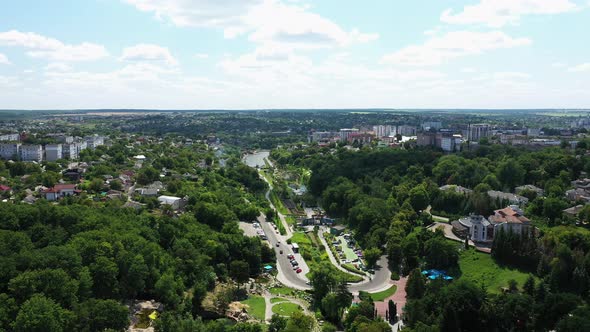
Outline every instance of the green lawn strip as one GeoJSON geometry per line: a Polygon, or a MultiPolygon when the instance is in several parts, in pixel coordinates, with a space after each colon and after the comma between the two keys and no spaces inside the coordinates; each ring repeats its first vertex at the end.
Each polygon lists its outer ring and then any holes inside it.
{"type": "Polygon", "coordinates": [[[276,297],[272,298],[270,300],[271,303],[275,303],[288,301],[288,299],[276,297]]]}
{"type": "Polygon", "coordinates": [[[397,285],[394,285],[389,288],[383,291],[375,293],[370,293],[370,295],[374,302],[375,301],[382,301],[396,293],[397,287],[397,285]]]}
{"type": "Polygon", "coordinates": [[[299,305],[294,303],[288,302],[283,302],[285,303],[280,303],[273,306],[272,308],[272,312],[283,316],[290,316],[294,313],[302,310],[299,305]]]}
{"type": "MultiPolygon", "coordinates": [[[[319,245],[314,247],[311,237],[315,237],[315,234],[296,232],[291,238],[291,243],[296,243],[300,246],[300,251],[306,262],[311,272],[307,274],[308,278],[312,272],[319,267],[320,264],[325,263],[332,265],[327,252],[326,249],[320,251],[319,245]]],[[[334,267],[334,270],[337,277],[353,283],[363,281],[362,277],[341,271],[334,267]]]]}
{"type": "Polygon", "coordinates": [[[529,275],[529,273],[517,269],[498,265],[489,254],[483,253],[470,249],[461,252],[459,260],[459,267],[461,271],[461,278],[467,279],[477,284],[484,284],[489,293],[500,293],[502,287],[507,287],[510,280],[515,279],[521,288],[529,275]]]}
{"type": "Polygon", "coordinates": [[[266,306],[264,298],[260,296],[251,296],[246,300],[240,302],[249,306],[248,313],[255,318],[261,321],[265,321],[265,310],[266,306]]]}
{"type": "Polygon", "coordinates": [[[269,289],[269,292],[274,295],[285,295],[285,296],[294,294],[294,290],[290,288],[286,287],[274,287],[269,289]]]}
{"type": "Polygon", "coordinates": [[[364,273],[353,265],[354,264],[341,264],[342,267],[348,271],[352,273],[363,275],[364,275],[364,273]]]}

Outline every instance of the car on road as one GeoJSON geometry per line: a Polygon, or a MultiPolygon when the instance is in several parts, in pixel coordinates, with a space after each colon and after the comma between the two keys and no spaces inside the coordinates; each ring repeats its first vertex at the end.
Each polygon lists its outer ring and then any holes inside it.
{"type": "Polygon", "coordinates": [[[280,242],[277,242],[276,245],[276,247],[279,247],[280,246],[280,242]]]}
{"type": "Polygon", "coordinates": [[[300,266],[296,265],[293,267],[293,270],[296,270],[300,268],[298,267],[300,266]]]}
{"type": "Polygon", "coordinates": [[[279,253],[282,254],[283,254],[283,251],[281,249],[279,253]]]}
{"type": "Polygon", "coordinates": [[[299,267],[296,271],[296,273],[301,273],[302,271],[301,267],[300,269],[299,267]]]}
{"type": "Polygon", "coordinates": [[[292,266],[298,265],[298,262],[295,260],[291,260],[290,262],[292,266]]]}
{"type": "Polygon", "coordinates": [[[293,254],[289,254],[288,256],[287,254],[287,258],[291,260],[294,259],[294,255],[293,254]]]}

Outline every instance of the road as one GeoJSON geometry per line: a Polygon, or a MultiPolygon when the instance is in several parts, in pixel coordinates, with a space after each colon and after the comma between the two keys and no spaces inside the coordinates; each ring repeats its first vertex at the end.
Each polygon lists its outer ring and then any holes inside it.
{"type": "Polygon", "coordinates": [[[303,290],[308,290],[312,287],[306,284],[309,280],[304,276],[309,270],[300,254],[295,254],[286,242],[286,238],[276,233],[276,232],[269,222],[267,222],[265,217],[262,213],[257,219],[265,233],[271,246],[275,251],[277,262],[277,268],[278,272],[277,279],[286,286],[296,289],[303,290]],[[298,274],[293,270],[292,266],[287,258],[287,254],[294,254],[296,259],[303,271],[298,274]],[[278,248],[276,245],[277,242],[281,242],[278,248]],[[281,249],[284,253],[280,253],[281,249]]]}
{"type": "MultiPolygon", "coordinates": [[[[273,205],[270,199],[270,188],[265,195],[271,206],[277,213],[287,232],[286,236],[282,236],[276,232],[262,213],[257,219],[265,233],[271,246],[275,251],[277,259],[277,269],[278,271],[277,280],[284,284],[285,286],[301,290],[308,290],[313,289],[307,283],[310,281],[304,276],[310,270],[300,254],[295,254],[293,252],[291,248],[285,241],[292,236],[291,230],[284,217],[276,209],[273,205]],[[294,271],[287,257],[288,254],[293,254],[303,271],[298,274],[294,271]],[[280,242],[280,246],[276,247],[276,242],[280,242]],[[279,253],[282,249],[283,254],[279,253]]],[[[368,279],[358,283],[349,284],[349,290],[356,295],[359,291],[378,292],[389,288],[393,283],[390,278],[391,273],[388,268],[387,258],[384,254],[379,260],[375,269],[375,274],[368,279]]],[[[269,187],[272,188],[264,176],[260,174],[261,178],[268,183],[269,187]]],[[[330,250],[326,245],[326,250],[330,250]]]]}

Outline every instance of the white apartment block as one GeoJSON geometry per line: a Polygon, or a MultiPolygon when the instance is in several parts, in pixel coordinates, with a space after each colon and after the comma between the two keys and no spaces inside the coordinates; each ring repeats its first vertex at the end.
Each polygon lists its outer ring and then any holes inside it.
{"type": "Polygon", "coordinates": [[[41,145],[21,145],[20,150],[20,157],[22,161],[34,161],[41,162],[43,159],[43,149],[41,145]]]}
{"type": "Polygon", "coordinates": [[[4,144],[0,144],[0,158],[7,160],[11,160],[18,159],[21,145],[20,143],[2,143],[4,144]]]}
{"type": "Polygon", "coordinates": [[[15,133],[11,134],[6,134],[0,135],[0,141],[18,141],[20,140],[20,136],[18,133],[15,133]]]}
{"type": "Polygon", "coordinates": [[[104,145],[104,137],[95,135],[96,136],[91,136],[86,138],[87,148],[94,149],[99,146],[104,145]]]}
{"type": "Polygon", "coordinates": [[[79,156],[78,145],[77,143],[73,143],[71,144],[65,144],[62,146],[62,150],[63,158],[65,159],[74,160],[78,159],[79,156]]]}
{"type": "Polygon", "coordinates": [[[375,125],[377,126],[373,126],[373,132],[375,133],[376,137],[388,137],[394,135],[395,135],[395,131],[391,125],[375,125]]]}
{"type": "Polygon", "coordinates": [[[46,161],[55,161],[63,158],[63,153],[62,144],[49,144],[45,146],[45,155],[46,161]]]}
{"type": "Polygon", "coordinates": [[[469,124],[468,136],[468,140],[473,142],[477,142],[483,138],[489,137],[491,134],[490,126],[487,124],[471,124],[470,126],[469,124]]]}

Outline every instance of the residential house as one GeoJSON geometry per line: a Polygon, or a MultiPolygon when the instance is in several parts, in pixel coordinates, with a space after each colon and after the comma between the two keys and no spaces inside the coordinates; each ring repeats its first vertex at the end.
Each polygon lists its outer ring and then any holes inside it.
{"type": "Polygon", "coordinates": [[[171,206],[173,210],[178,210],[182,208],[186,205],[187,201],[179,197],[169,196],[163,195],[158,197],[158,201],[159,201],[161,205],[167,205],[171,206]]]}
{"type": "Polygon", "coordinates": [[[75,195],[76,191],[76,184],[58,184],[53,187],[43,190],[42,192],[48,201],[54,201],[59,199],[63,197],[75,195]]]}
{"type": "Polygon", "coordinates": [[[521,206],[527,204],[529,200],[525,197],[518,195],[515,194],[502,192],[498,191],[491,190],[487,192],[489,197],[492,199],[496,199],[502,201],[506,201],[510,204],[513,205],[517,205],[521,206]]]}
{"type": "Polygon", "coordinates": [[[518,194],[519,194],[524,191],[531,191],[536,193],[538,197],[540,197],[544,195],[544,190],[540,188],[530,184],[521,186],[515,188],[515,192],[518,194]]]}
{"type": "Polygon", "coordinates": [[[503,209],[495,210],[493,215],[487,219],[494,225],[494,232],[498,232],[501,228],[508,232],[510,231],[516,234],[522,234],[523,230],[525,230],[532,225],[529,219],[525,217],[523,211],[519,207],[515,205],[511,205],[503,209]]]}
{"type": "Polygon", "coordinates": [[[480,215],[471,215],[464,218],[459,219],[457,223],[453,224],[454,228],[453,232],[460,233],[464,233],[466,228],[470,239],[475,242],[486,242],[488,243],[493,241],[494,227],[487,219],[480,215]]]}
{"type": "Polygon", "coordinates": [[[445,191],[452,190],[458,193],[464,194],[465,195],[470,194],[474,191],[472,190],[461,186],[455,185],[445,185],[440,187],[439,186],[439,190],[445,191]]]}
{"type": "Polygon", "coordinates": [[[586,205],[577,205],[563,210],[563,213],[572,217],[577,217],[580,212],[584,207],[586,205]]]}

